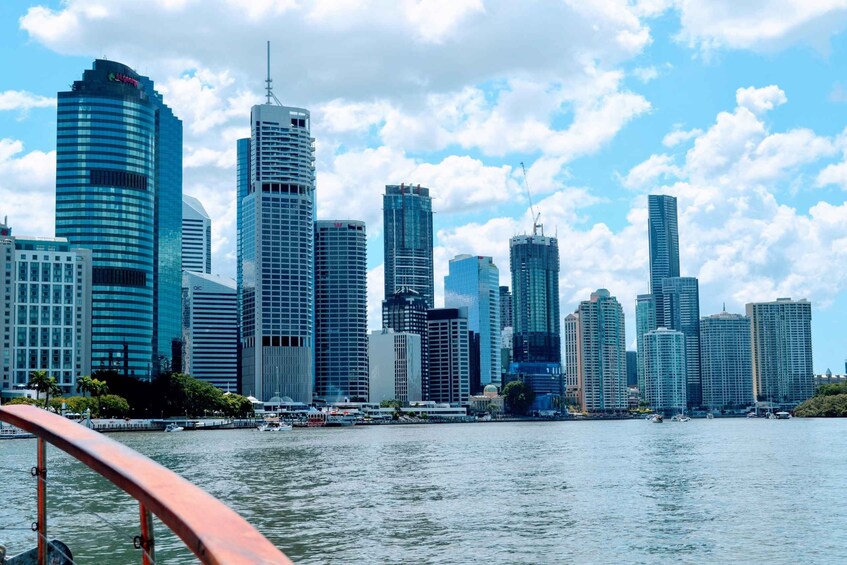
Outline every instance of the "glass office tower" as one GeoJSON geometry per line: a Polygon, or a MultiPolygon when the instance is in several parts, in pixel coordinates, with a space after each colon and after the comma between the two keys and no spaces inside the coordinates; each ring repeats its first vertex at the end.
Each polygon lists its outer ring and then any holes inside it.
{"type": "Polygon", "coordinates": [[[324,400],[329,403],[343,401],[364,401],[368,399],[369,385],[367,314],[367,247],[365,222],[352,220],[322,220],[315,223],[315,398],[324,400]]]}
{"type": "Polygon", "coordinates": [[[237,142],[238,160],[237,174],[239,258],[237,275],[240,317],[240,364],[242,393],[266,400],[274,396],[289,397],[297,402],[311,403],[314,379],[313,358],[314,290],[314,217],[315,191],[314,140],[310,134],[310,115],[307,109],[262,103],[251,108],[251,139],[237,142]]]}
{"type": "Polygon", "coordinates": [[[559,294],[559,257],[557,239],[552,237],[520,235],[510,239],[510,253],[513,311],[513,358],[515,362],[552,362],[557,363],[561,362],[559,294]]]}
{"type": "Polygon", "coordinates": [[[385,299],[389,298],[402,288],[416,291],[423,297],[431,310],[434,306],[433,243],[432,206],[428,188],[402,184],[400,185],[387,185],[383,201],[384,225],[384,265],[385,299]]]}
{"type": "Polygon", "coordinates": [[[468,308],[468,330],[478,335],[479,345],[477,353],[472,346],[472,354],[476,354],[479,358],[471,361],[472,372],[471,377],[471,393],[481,392],[484,386],[490,384],[500,384],[500,305],[499,271],[491,257],[460,255],[449,261],[449,274],[444,278],[445,298],[445,308],[468,308]]]}
{"type": "Polygon", "coordinates": [[[108,369],[139,378],[150,378],[171,354],[171,342],[181,334],[181,230],[182,168],[182,125],[155,90],[153,82],[116,61],[96,60],[80,81],[75,81],[70,91],[58,93],[57,134],[56,236],[67,238],[72,245],[92,249],[92,370],[108,369]]]}
{"type": "Polygon", "coordinates": [[[689,408],[700,407],[702,400],[702,390],[700,368],[700,327],[699,304],[699,286],[698,279],[694,277],[674,277],[662,279],[663,301],[662,308],[664,321],[668,329],[680,331],[684,334],[685,365],[687,377],[687,400],[689,408]]]}

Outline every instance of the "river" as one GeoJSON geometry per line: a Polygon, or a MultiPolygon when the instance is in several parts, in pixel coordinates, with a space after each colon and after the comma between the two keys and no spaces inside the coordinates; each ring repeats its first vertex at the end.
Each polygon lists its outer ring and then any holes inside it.
{"type": "MultiPolygon", "coordinates": [[[[285,433],[261,433],[250,430],[115,434],[111,436],[184,476],[232,506],[297,563],[828,563],[847,562],[847,509],[841,489],[847,482],[847,422],[840,420],[715,419],[657,425],[640,420],[376,426],[324,429],[298,429],[285,433]]],[[[114,564],[141,562],[131,540],[138,532],[138,506],[133,500],[61,451],[48,449],[49,533],[69,544],[78,563],[114,564]]],[[[35,461],[35,440],[0,441],[0,540],[12,555],[34,546],[35,480],[28,474],[35,461]]],[[[157,521],[157,562],[194,563],[192,555],[157,521]]]]}

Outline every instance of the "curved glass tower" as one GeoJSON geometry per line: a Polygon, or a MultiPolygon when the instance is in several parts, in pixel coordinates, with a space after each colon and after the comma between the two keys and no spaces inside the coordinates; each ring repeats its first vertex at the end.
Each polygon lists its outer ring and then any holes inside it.
{"type": "Polygon", "coordinates": [[[67,238],[71,244],[93,250],[92,291],[92,370],[110,369],[131,377],[148,378],[156,371],[161,357],[169,357],[171,340],[181,336],[181,252],[182,125],[153,88],[153,82],[120,63],[98,59],[69,92],[58,92],[56,215],[56,236],[67,238]]]}

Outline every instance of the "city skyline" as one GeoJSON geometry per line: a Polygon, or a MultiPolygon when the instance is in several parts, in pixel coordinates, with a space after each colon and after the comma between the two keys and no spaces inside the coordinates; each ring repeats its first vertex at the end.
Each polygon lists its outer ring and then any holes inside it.
{"type": "MultiPolygon", "coordinates": [[[[12,2],[3,5],[5,74],[0,80],[0,192],[13,196],[1,211],[20,235],[52,236],[53,152],[55,145],[55,95],[104,53],[151,77],[185,125],[185,194],[200,197],[212,217],[215,272],[235,275],[235,139],[244,137],[250,105],[262,101],[264,38],[272,39],[277,93],[284,102],[312,109],[317,158],[317,218],[348,217],[365,220],[369,229],[369,327],[378,328],[382,289],[380,193],[386,184],[418,183],[431,189],[435,214],[435,280],[442,281],[450,258],[462,253],[491,256],[500,268],[501,284],[508,284],[508,238],[532,230],[532,217],[517,162],[529,164],[527,183],[547,231],[562,242],[560,301],[563,312],[571,311],[594,288],[608,288],[620,301],[629,320],[634,320],[635,295],[646,291],[647,262],[646,193],[668,193],[679,199],[681,273],[700,279],[701,317],[726,310],[742,314],[745,304],[788,296],[813,302],[814,370],[837,369],[847,355],[838,324],[845,308],[845,277],[837,268],[847,252],[835,242],[845,238],[842,131],[847,121],[843,90],[833,72],[844,59],[846,41],[833,13],[769,13],[767,17],[784,23],[775,37],[738,38],[703,26],[697,14],[686,7],[649,15],[646,7],[619,7],[628,21],[597,10],[560,7],[550,11],[550,21],[588,29],[595,25],[617,38],[604,47],[583,32],[571,35],[568,46],[539,31],[557,57],[584,49],[589,57],[574,65],[532,60],[523,44],[513,46],[518,59],[509,64],[484,58],[474,50],[500,18],[539,18],[534,7],[519,15],[496,3],[428,16],[389,11],[384,21],[410,33],[409,42],[445,68],[437,71],[427,60],[411,57],[409,66],[428,86],[412,93],[401,77],[334,82],[308,70],[296,40],[278,39],[270,30],[282,20],[311,21],[310,47],[326,42],[334,15],[311,7],[274,13],[260,9],[228,20],[233,42],[221,41],[233,53],[216,60],[217,47],[188,41],[169,55],[161,50],[175,21],[201,17],[195,5],[130,9],[116,1],[95,17],[77,1],[30,11],[28,3],[12,2]],[[163,22],[159,37],[147,32],[113,37],[105,29],[125,29],[154,16],[163,22]],[[443,58],[457,48],[469,54],[465,75],[443,58]],[[562,77],[552,81],[544,74],[552,68],[562,77]]],[[[309,65],[325,74],[336,69],[326,51],[317,50],[309,65]]],[[[443,285],[435,284],[435,307],[443,306],[443,285]]],[[[742,12],[731,17],[756,22],[763,15],[742,12]]],[[[634,349],[634,324],[627,324],[627,348],[634,349]]],[[[374,37],[383,40],[390,26],[380,21],[374,37]]],[[[375,67],[390,71],[394,59],[386,56],[375,67]]],[[[354,17],[344,30],[362,32],[354,17]]],[[[209,9],[219,20],[227,8],[209,9]]]]}

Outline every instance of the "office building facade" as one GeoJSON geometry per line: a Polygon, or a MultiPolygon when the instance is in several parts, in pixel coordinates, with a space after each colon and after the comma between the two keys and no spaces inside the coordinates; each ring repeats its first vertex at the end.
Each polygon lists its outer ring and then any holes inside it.
{"type": "Polygon", "coordinates": [[[599,289],[590,295],[590,300],[581,302],[578,308],[580,363],[582,390],[582,404],[585,410],[591,412],[603,412],[625,410],[627,406],[625,324],[623,309],[616,299],[605,289],[599,289]]]}
{"type": "Polygon", "coordinates": [[[328,220],[315,222],[315,383],[314,398],[329,402],[366,400],[369,393],[368,372],[367,275],[367,252],[366,227],[364,222],[351,220],[328,220]]]}
{"type": "Polygon", "coordinates": [[[510,258],[513,310],[513,362],[561,362],[560,314],[559,305],[559,253],[556,237],[520,235],[510,239],[510,258]]]}
{"type": "Polygon", "coordinates": [[[429,309],[434,307],[433,244],[432,207],[429,189],[405,184],[387,185],[383,201],[384,229],[384,271],[385,297],[389,298],[402,288],[416,291],[423,297],[429,309]]]}
{"type": "Polygon", "coordinates": [[[662,308],[665,327],[682,332],[685,338],[685,349],[687,380],[687,398],[688,406],[692,408],[700,406],[702,399],[700,367],[700,355],[699,330],[700,326],[699,303],[699,289],[698,280],[693,277],[671,277],[662,280],[662,308]]]}
{"type": "Polygon", "coordinates": [[[183,365],[184,371],[196,378],[209,383],[226,392],[237,392],[238,326],[236,284],[233,279],[199,272],[184,271],[183,276],[183,365]]]}
{"type": "Polygon", "coordinates": [[[429,352],[429,399],[439,403],[466,404],[470,393],[470,383],[469,376],[470,366],[468,336],[468,316],[466,308],[444,308],[427,310],[427,332],[429,352]]]}
{"type": "Polygon", "coordinates": [[[156,373],[162,361],[170,358],[172,342],[181,334],[181,211],[182,189],[182,125],[155,90],[153,82],[120,63],[96,59],[92,69],[85,71],[82,79],[73,83],[70,91],[58,93],[57,138],[56,235],[67,239],[71,245],[92,250],[92,368],[118,371],[129,376],[145,379],[156,373]]]}
{"type": "Polygon", "coordinates": [[[251,108],[251,138],[237,142],[237,189],[240,224],[238,228],[239,267],[240,361],[242,395],[251,395],[263,400],[276,396],[287,396],[298,402],[311,403],[313,394],[314,372],[314,229],[315,195],[314,141],[310,133],[310,115],[307,109],[262,103],[251,108]]]}
{"type": "Polygon", "coordinates": [[[368,347],[370,363],[369,368],[369,402],[378,403],[387,400],[396,400],[405,403],[420,401],[423,399],[421,385],[421,360],[420,335],[406,332],[396,333],[387,327],[373,332],[369,336],[368,347]]]}
{"type": "Polygon", "coordinates": [[[211,274],[211,220],[199,199],[184,194],[182,209],[182,270],[211,274]]]}
{"type": "Polygon", "coordinates": [[[502,330],[508,327],[513,327],[513,316],[512,295],[508,286],[499,286],[500,302],[500,329],[502,330]]]}
{"type": "MultiPolygon", "coordinates": [[[[649,252],[650,282],[650,293],[655,296],[657,306],[661,305],[663,292],[662,281],[667,278],[680,276],[678,227],[677,214],[677,198],[666,195],[648,195],[648,230],[649,252]]],[[[668,327],[661,306],[656,310],[657,318],[657,327],[668,327]]]]}
{"type": "Polygon", "coordinates": [[[445,292],[444,301],[447,308],[467,308],[469,330],[478,336],[478,350],[471,364],[477,368],[476,378],[471,375],[471,393],[475,394],[481,392],[483,387],[489,384],[499,385],[501,380],[500,353],[500,303],[499,271],[491,257],[461,255],[449,261],[449,274],[444,278],[445,292]]]}
{"type": "Polygon", "coordinates": [[[425,299],[415,290],[402,288],[398,290],[391,296],[386,298],[382,303],[382,312],[383,328],[389,328],[398,333],[407,332],[419,335],[421,339],[421,366],[422,378],[421,383],[423,400],[429,400],[429,359],[427,315],[428,307],[425,299]]]}
{"type": "Polygon", "coordinates": [[[74,393],[77,376],[90,374],[91,368],[90,344],[91,334],[91,287],[92,259],[90,250],[74,248],[63,238],[27,237],[13,237],[8,226],[0,222],[0,272],[2,276],[0,296],[4,297],[2,312],[4,321],[0,344],[0,390],[7,396],[14,396],[13,391],[25,388],[33,372],[42,370],[54,378],[64,393],[74,393]]]}
{"type": "Polygon", "coordinates": [[[711,410],[752,406],[753,398],[750,320],[745,316],[723,312],[700,319],[700,354],[702,389],[702,406],[711,410]]]}
{"type": "Polygon", "coordinates": [[[671,415],[684,412],[687,402],[687,387],[685,361],[685,338],[682,332],[663,328],[658,328],[647,333],[644,337],[645,400],[656,412],[671,415]]]}
{"type": "Polygon", "coordinates": [[[746,313],[751,325],[751,341],[753,384],[753,393],[756,400],[784,404],[795,404],[810,398],[814,392],[814,375],[812,363],[811,324],[811,303],[805,299],[793,301],[789,298],[780,298],[772,302],[746,304],[746,313]]]}

